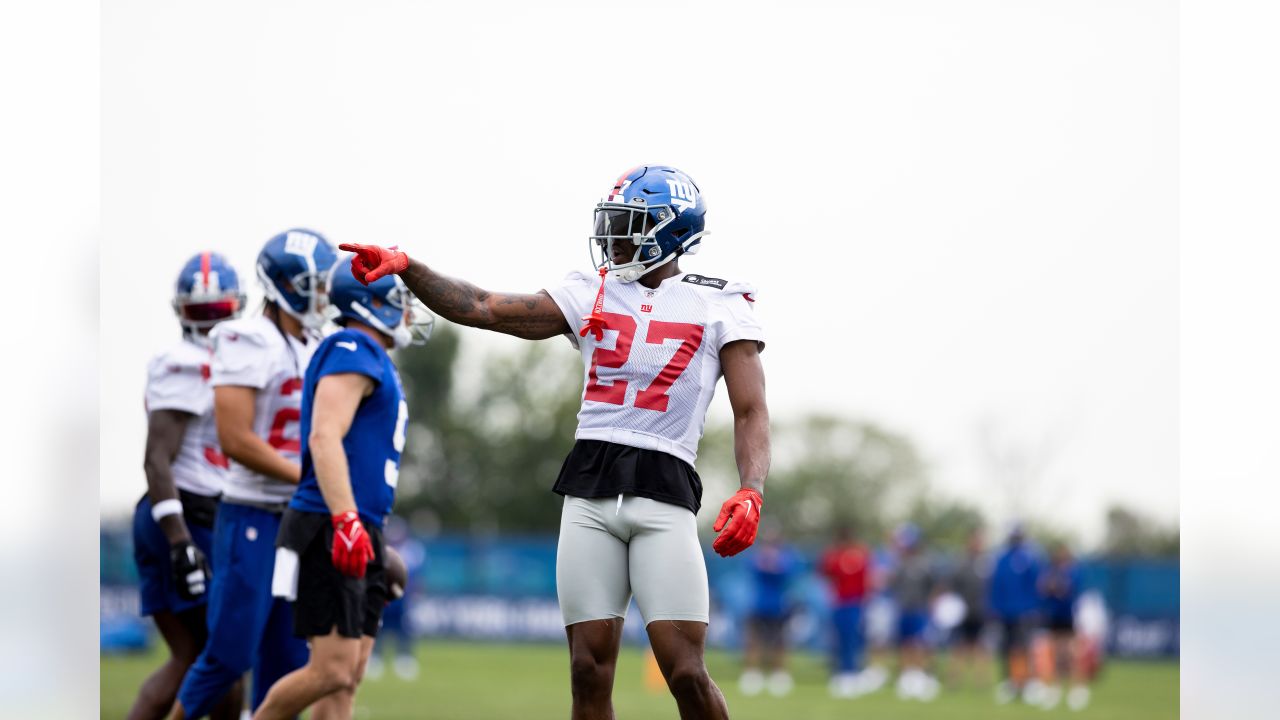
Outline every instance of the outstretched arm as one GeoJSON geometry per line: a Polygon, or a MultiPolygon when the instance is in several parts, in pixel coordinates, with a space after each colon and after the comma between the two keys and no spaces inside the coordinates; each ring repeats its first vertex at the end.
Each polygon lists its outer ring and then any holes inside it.
{"type": "Polygon", "coordinates": [[[411,260],[408,267],[400,276],[407,287],[434,312],[455,323],[494,331],[532,340],[546,339],[567,333],[570,329],[560,309],[546,291],[529,294],[496,293],[481,289],[468,282],[441,275],[419,261],[411,260]]]}
{"type": "Polygon", "coordinates": [[[442,275],[394,248],[357,244],[341,244],[340,249],[355,252],[350,271],[365,285],[389,274],[399,274],[408,288],[434,312],[452,322],[535,340],[549,338],[569,332],[570,328],[559,308],[546,291],[531,294],[491,293],[467,282],[442,275]]]}

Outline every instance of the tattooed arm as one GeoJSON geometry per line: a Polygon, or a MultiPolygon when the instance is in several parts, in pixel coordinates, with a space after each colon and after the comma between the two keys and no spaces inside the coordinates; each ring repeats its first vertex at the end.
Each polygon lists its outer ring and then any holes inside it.
{"type": "Polygon", "coordinates": [[[400,275],[406,286],[434,312],[454,323],[495,331],[530,340],[546,339],[570,332],[570,328],[559,307],[546,291],[528,294],[495,293],[481,289],[470,283],[439,274],[417,260],[410,260],[408,266],[400,275]]]}

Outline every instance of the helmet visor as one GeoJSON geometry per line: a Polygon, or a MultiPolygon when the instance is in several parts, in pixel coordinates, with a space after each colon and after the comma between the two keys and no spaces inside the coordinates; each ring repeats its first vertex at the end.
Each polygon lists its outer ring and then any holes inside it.
{"type": "Polygon", "coordinates": [[[637,234],[644,235],[650,233],[654,228],[655,224],[646,209],[637,208],[633,209],[597,208],[595,212],[595,221],[593,237],[598,238],[619,237],[630,238],[637,234]]]}
{"type": "Polygon", "coordinates": [[[238,314],[241,304],[239,297],[225,299],[211,302],[193,303],[179,303],[178,312],[181,319],[193,323],[213,323],[234,317],[238,314]]]}

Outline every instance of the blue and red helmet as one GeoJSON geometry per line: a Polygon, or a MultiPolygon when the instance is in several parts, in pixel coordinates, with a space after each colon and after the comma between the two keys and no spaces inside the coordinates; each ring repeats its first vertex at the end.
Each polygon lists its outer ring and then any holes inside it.
{"type": "Polygon", "coordinates": [[[336,249],[321,234],[308,230],[295,228],[279,234],[268,240],[258,256],[256,269],[267,300],[277,305],[280,309],[296,318],[308,329],[319,330],[327,320],[324,312],[327,281],[337,259],[336,249]]]}
{"type": "Polygon", "coordinates": [[[596,205],[594,232],[590,237],[593,260],[598,268],[607,266],[617,280],[631,283],[682,254],[695,252],[705,233],[705,204],[698,187],[686,173],[668,166],[639,166],[629,170],[618,179],[607,197],[596,205]],[[635,247],[629,261],[613,263],[613,246],[622,241],[635,247]]]}
{"type": "Polygon", "coordinates": [[[185,332],[198,341],[207,335],[207,331],[219,322],[239,316],[245,304],[245,296],[240,287],[236,271],[222,255],[208,251],[203,251],[191,257],[183,266],[176,281],[172,306],[185,332]]]}
{"type": "MultiPolygon", "coordinates": [[[[329,313],[338,323],[343,319],[354,320],[372,328],[391,338],[396,348],[424,344],[429,338],[434,325],[434,316],[408,289],[398,275],[390,274],[364,285],[348,272],[335,272],[330,275],[328,282],[329,313]]],[[[349,263],[351,256],[347,254],[339,263],[345,266],[349,263]]]]}

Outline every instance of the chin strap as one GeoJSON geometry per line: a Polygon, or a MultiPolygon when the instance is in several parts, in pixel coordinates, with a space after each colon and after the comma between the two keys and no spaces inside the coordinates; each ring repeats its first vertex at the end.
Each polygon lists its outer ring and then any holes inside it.
{"type": "Polygon", "coordinates": [[[605,329],[607,329],[607,322],[603,315],[603,307],[606,277],[608,273],[607,264],[599,269],[600,285],[591,314],[583,318],[586,323],[579,332],[579,336],[586,337],[588,333],[593,334],[597,342],[602,341],[605,329]]]}

